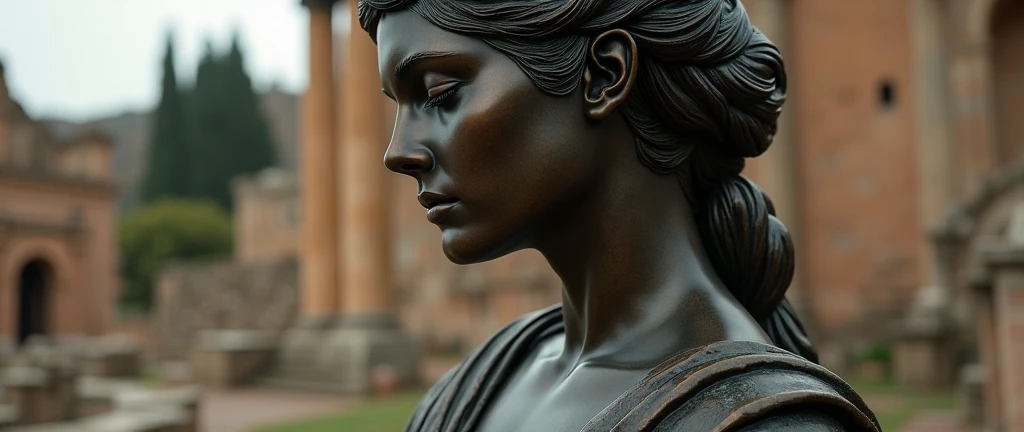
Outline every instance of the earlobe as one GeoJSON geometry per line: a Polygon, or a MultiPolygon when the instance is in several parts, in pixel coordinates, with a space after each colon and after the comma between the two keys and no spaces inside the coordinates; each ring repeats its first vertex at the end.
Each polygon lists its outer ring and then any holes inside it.
{"type": "Polygon", "coordinates": [[[594,120],[604,120],[628,97],[636,78],[637,70],[637,46],[631,35],[626,30],[614,29],[598,35],[590,44],[586,68],[584,72],[584,103],[587,116],[594,120]]]}

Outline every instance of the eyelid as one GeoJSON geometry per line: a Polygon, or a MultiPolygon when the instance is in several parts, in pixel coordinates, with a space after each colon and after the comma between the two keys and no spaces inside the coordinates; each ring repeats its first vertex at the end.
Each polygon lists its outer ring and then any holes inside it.
{"type": "Polygon", "coordinates": [[[441,94],[459,84],[461,82],[454,80],[449,80],[436,85],[430,86],[427,90],[427,96],[430,98],[436,97],[436,96],[441,94]]]}

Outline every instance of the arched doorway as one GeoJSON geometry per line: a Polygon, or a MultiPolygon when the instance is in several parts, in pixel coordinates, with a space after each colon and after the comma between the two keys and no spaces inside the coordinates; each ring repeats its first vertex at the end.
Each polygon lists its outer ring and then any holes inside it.
{"type": "Polygon", "coordinates": [[[52,265],[41,259],[34,259],[25,264],[20,271],[18,281],[18,297],[17,342],[20,346],[31,336],[37,334],[45,335],[47,331],[48,315],[48,303],[52,288],[53,276],[52,265]]]}

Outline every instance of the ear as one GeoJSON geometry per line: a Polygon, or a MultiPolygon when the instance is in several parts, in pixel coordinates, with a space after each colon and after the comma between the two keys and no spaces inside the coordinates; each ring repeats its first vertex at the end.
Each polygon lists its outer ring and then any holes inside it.
{"type": "Polygon", "coordinates": [[[636,78],[637,70],[637,46],[631,35],[625,30],[615,29],[604,32],[595,38],[590,45],[586,68],[584,72],[584,89],[585,107],[588,118],[595,120],[604,120],[628,97],[636,78]]]}

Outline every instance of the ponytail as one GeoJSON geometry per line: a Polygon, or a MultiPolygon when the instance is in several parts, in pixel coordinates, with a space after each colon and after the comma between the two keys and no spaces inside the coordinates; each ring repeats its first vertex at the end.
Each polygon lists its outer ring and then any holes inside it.
{"type": "Polygon", "coordinates": [[[784,296],[794,275],[795,263],[793,243],[784,225],[776,218],[773,204],[758,186],[744,177],[736,175],[721,179],[703,196],[695,215],[702,242],[717,274],[732,294],[760,325],[775,345],[817,364],[817,354],[792,307],[784,296]]]}

